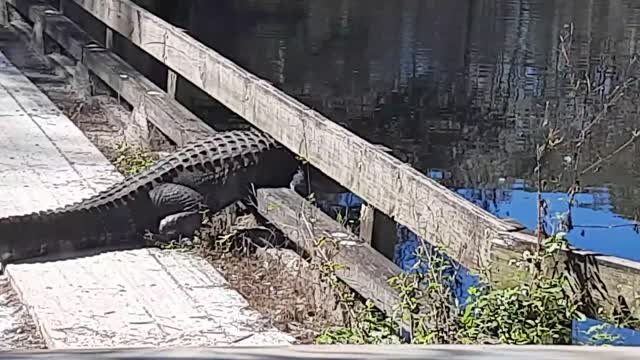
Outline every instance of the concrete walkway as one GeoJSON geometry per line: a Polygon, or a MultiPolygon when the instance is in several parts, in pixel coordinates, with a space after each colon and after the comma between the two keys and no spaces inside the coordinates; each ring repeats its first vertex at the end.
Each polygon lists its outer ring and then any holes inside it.
{"type": "MultiPolygon", "coordinates": [[[[130,251],[114,251],[67,260],[7,266],[6,275],[39,328],[48,347],[53,349],[158,346],[210,346],[235,344],[242,345],[273,345],[294,342],[293,338],[267,325],[240,294],[231,288],[221,274],[200,258],[177,251],[161,251],[157,249],[141,249],[130,251]]],[[[17,215],[59,206],[80,200],[104,189],[123,178],[103,155],[65,115],[0,52],[0,216],[17,215]]]]}

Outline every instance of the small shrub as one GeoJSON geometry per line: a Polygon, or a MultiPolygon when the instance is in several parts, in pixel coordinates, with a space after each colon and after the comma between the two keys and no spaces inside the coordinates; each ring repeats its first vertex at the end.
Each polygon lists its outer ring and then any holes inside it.
{"type": "Polygon", "coordinates": [[[140,147],[130,145],[126,143],[120,143],[115,150],[115,158],[113,162],[118,171],[126,175],[134,175],[144,170],[153,165],[156,160],[152,153],[149,152],[140,147]]]}

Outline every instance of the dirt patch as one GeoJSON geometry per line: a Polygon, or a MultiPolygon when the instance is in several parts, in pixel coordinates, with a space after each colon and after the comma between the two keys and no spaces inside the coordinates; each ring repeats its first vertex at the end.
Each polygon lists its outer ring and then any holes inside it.
{"type": "Polygon", "coordinates": [[[335,291],[324,280],[318,263],[306,261],[293,250],[286,247],[287,241],[273,229],[260,226],[253,215],[246,215],[238,218],[225,235],[214,238],[209,234],[202,236],[207,240],[196,249],[197,253],[204,257],[225,276],[232,286],[246,298],[252,307],[268,318],[275,327],[294,336],[300,344],[312,344],[315,338],[324,328],[343,324],[344,320],[335,291]]]}

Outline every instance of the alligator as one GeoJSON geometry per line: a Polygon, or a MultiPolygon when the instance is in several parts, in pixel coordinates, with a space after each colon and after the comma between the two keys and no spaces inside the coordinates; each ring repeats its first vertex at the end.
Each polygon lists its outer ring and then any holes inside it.
{"type": "Polygon", "coordinates": [[[0,263],[5,265],[9,263],[45,255],[73,254],[77,251],[101,247],[143,244],[144,234],[149,231],[164,234],[170,233],[190,236],[199,228],[202,209],[214,213],[251,194],[253,188],[291,186],[299,169],[297,160],[289,151],[268,135],[254,129],[221,132],[190,144],[160,160],[143,172],[125,177],[122,181],[91,197],[63,207],[22,215],[0,218],[0,263]]]}

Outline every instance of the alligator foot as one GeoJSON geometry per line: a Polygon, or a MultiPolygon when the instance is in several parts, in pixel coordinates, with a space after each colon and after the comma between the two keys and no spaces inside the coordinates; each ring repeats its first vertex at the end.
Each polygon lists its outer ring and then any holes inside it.
{"type": "Polygon", "coordinates": [[[199,211],[186,211],[167,216],[160,221],[159,229],[159,233],[164,236],[169,236],[174,237],[178,236],[191,238],[200,227],[202,223],[202,217],[199,211]]]}
{"type": "Polygon", "coordinates": [[[165,241],[173,238],[188,237],[192,237],[196,231],[200,229],[201,223],[201,216],[200,211],[205,208],[204,201],[204,196],[191,188],[184,185],[171,183],[165,183],[156,187],[149,192],[149,196],[157,210],[162,215],[158,227],[158,238],[165,241]]]}

